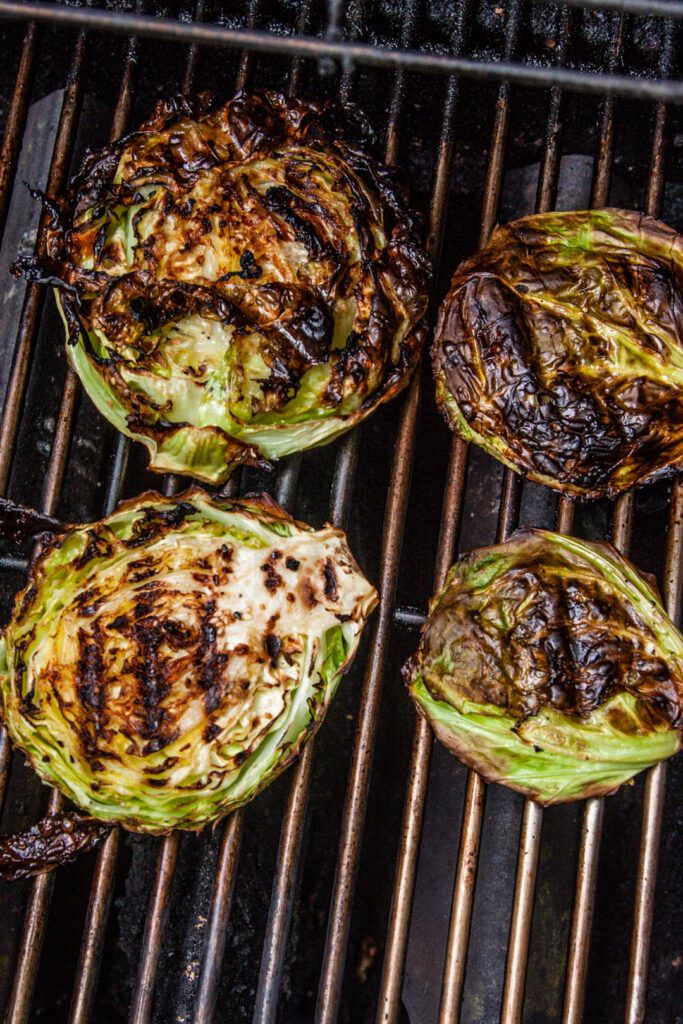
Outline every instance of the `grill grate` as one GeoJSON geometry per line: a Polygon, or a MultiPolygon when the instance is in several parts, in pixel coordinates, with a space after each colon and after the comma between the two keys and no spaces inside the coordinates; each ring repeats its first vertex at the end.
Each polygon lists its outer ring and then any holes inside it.
{"type": "MultiPolygon", "coordinates": [[[[542,14],[553,27],[552,60],[530,63],[524,36],[534,12],[520,0],[503,1],[492,13],[504,23],[495,57],[485,48],[472,59],[469,39],[478,6],[467,0],[434,5],[404,0],[391,59],[383,42],[378,6],[366,0],[330,3],[327,22],[317,26],[316,4],[275,3],[277,17],[288,17],[289,35],[263,31],[265,0],[249,0],[240,25],[228,18],[215,25],[210,5],[198,0],[190,20],[151,19],[138,9],[115,14],[94,8],[1,2],[0,15],[33,19],[25,31],[0,154],[0,230],[4,227],[41,48],[38,27],[44,19],[79,27],[64,92],[46,192],[54,196],[62,190],[72,162],[86,89],[88,55],[93,31],[115,29],[188,43],[181,87],[190,91],[205,60],[204,44],[242,48],[229,91],[247,83],[268,64],[261,51],[289,61],[285,88],[320,87],[349,99],[368,95],[361,82],[367,74],[386,91],[385,157],[399,163],[407,148],[401,130],[412,93],[437,87],[425,74],[446,73],[426,226],[427,247],[437,264],[452,215],[450,194],[468,131],[461,119],[465,81],[483,72],[500,84],[472,87],[493,114],[483,179],[480,229],[449,243],[445,279],[453,268],[452,254],[486,242],[500,211],[517,97],[512,83],[542,85],[545,113],[535,209],[545,212],[556,204],[565,129],[569,126],[568,87],[591,92],[600,99],[591,203],[603,206],[610,197],[622,96],[655,102],[645,209],[656,216],[663,209],[670,101],[683,102],[683,85],[676,81],[677,23],[633,20],[630,15],[656,9],[637,0],[596,5],[614,10],[598,21],[609,26],[599,72],[569,66],[579,13],[546,4],[542,14]],[[644,29],[658,33],[658,65],[648,79],[623,73],[644,29]],[[441,6],[448,53],[412,49],[421,41],[421,22],[441,6]],[[311,66],[310,58],[350,57],[332,87],[328,65],[311,66]],[[347,42],[337,39],[345,23],[347,42]]],[[[305,1005],[321,1024],[339,1019],[399,1022],[410,946],[432,767],[432,735],[421,717],[415,725],[410,756],[406,744],[401,826],[385,845],[398,855],[391,904],[382,912],[383,952],[375,968],[377,991],[363,1003],[350,994],[348,955],[357,891],[382,715],[387,711],[395,642],[409,650],[419,618],[413,608],[393,608],[410,555],[402,552],[403,535],[423,507],[411,481],[414,455],[428,416],[420,397],[426,382],[417,374],[405,396],[377,430],[394,430],[383,524],[375,518],[372,536],[381,541],[376,578],[382,599],[365,649],[369,652],[354,714],[356,725],[340,822],[335,876],[324,896],[326,933],[317,990],[305,1005]]],[[[241,846],[253,821],[245,808],[220,825],[212,886],[190,997],[191,1015],[174,1018],[208,1024],[218,1003],[225,1021],[244,1020],[244,1004],[256,1023],[303,1020],[282,1001],[289,946],[293,920],[302,913],[299,896],[309,806],[321,733],[282,782],[281,817],[272,820],[274,868],[257,983],[244,1002],[222,1001],[221,980],[231,916],[240,897],[241,846]]],[[[454,822],[452,904],[442,908],[445,950],[437,1015],[440,1023],[479,1020],[465,998],[479,863],[487,811],[486,786],[454,763],[463,787],[462,824],[454,822]]],[[[496,1015],[505,1023],[557,1020],[550,1009],[525,1016],[525,999],[545,813],[528,800],[520,811],[517,866],[509,865],[511,914],[496,1015]]],[[[586,1007],[587,1020],[644,1022],[658,854],[662,829],[666,769],[660,765],[647,774],[642,799],[642,830],[634,885],[631,947],[622,1005],[606,1013],[586,1007]]],[[[116,886],[126,868],[124,836],[115,829],[97,853],[69,1009],[41,1009],[41,1020],[110,1020],[98,1007],[97,996],[116,886]]],[[[584,1020],[605,813],[604,801],[593,799],[582,810],[571,923],[567,921],[563,1024],[584,1020]]],[[[181,836],[174,833],[158,843],[139,955],[126,1014],[132,1024],[169,1020],[155,1003],[166,970],[164,956],[181,857],[181,836]]],[[[0,493],[11,484],[42,318],[45,290],[27,286],[0,429],[0,493]]],[[[5,1018],[7,1024],[27,1024],[32,1014],[55,876],[40,876],[26,890],[26,908],[5,1018]]],[[[448,456],[433,582],[439,588],[468,527],[467,506],[482,459],[454,437],[448,456]]],[[[364,463],[364,433],[356,430],[311,467],[328,466],[329,504],[322,514],[342,526],[349,524],[352,500],[362,504],[355,477],[379,470],[380,442],[374,465],[364,463]]],[[[78,414],[79,385],[67,370],[39,504],[44,513],[55,514],[69,469],[70,448],[78,414]]],[[[671,618],[680,619],[681,559],[683,551],[683,478],[670,485],[662,590],[671,618]]],[[[103,513],[111,511],[125,489],[140,491],[136,454],[117,436],[102,493],[103,513]]],[[[126,43],[111,136],[119,136],[131,120],[143,41],[133,34],[126,43]]],[[[498,494],[497,537],[506,537],[539,494],[506,470],[498,494]]],[[[285,460],[270,487],[285,506],[314,503],[305,490],[312,480],[307,456],[285,460]]],[[[616,503],[608,530],[617,546],[628,551],[636,512],[634,498],[629,494],[616,503]]],[[[0,734],[0,809],[10,769],[10,753],[5,733],[0,734]]],[[[574,529],[574,507],[562,498],[555,511],[558,529],[574,529]]],[[[681,18],[683,4],[671,1],[655,11],[681,18]]],[[[0,565],[13,572],[24,566],[12,553],[0,565]]],[[[45,217],[41,219],[35,248],[45,246],[45,217]]],[[[489,490],[493,494],[499,478],[488,462],[489,490]]],[[[180,482],[168,477],[163,486],[171,494],[180,482]]],[[[55,811],[62,799],[53,791],[48,806],[55,811]]],[[[678,1006],[674,984],[670,1012],[678,1006]]],[[[442,290],[436,287],[431,313],[442,290]]]]}

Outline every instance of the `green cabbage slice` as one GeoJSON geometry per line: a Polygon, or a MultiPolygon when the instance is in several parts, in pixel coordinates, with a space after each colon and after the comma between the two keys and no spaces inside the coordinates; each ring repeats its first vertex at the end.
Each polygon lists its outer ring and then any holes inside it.
{"type": "Polygon", "coordinates": [[[368,154],[370,132],[357,110],[329,102],[321,104],[268,91],[238,95],[219,108],[205,95],[164,101],[139,129],[89,157],[52,214],[46,258],[16,261],[15,270],[54,285],[67,331],[67,356],[96,407],[121,431],[145,444],[154,471],[186,473],[206,482],[223,482],[237,464],[257,464],[334,440],[404,388],[420,354],[425,335],[428,270],[399,177],[368,154]]]}
{"type": "Polygon", "coordinates": [[[545,531],[523,529],[501,544],[477,550],[461,558],[449,572],[444,588],[432,602],[418,651],[403,670],[412,698],[443,744],[488,781],[500,782],[546,805],[612,792],[643,769],[679,751],[683,736],[683,638],[668,617],[650,583],[609,545],[592,543],[545,531]]]}
{"type": "Polygon", "coordinates": [[[366,620],[378,597],[356,565],[342,532],[330,526],[316,531],[292,519],[269,499],[217,500],[194,488],[172,499],[151,493],[124,504],[100,523],[70,528],[48,545],[33,566],[27,587],[18,595],[13,615],[0,644],[0,711],[11,738],[44,781],[58,788],[89,816],[137,831],[160,833],[174,828],[197,829],[245,803],[289,765],[320,722],[356,651],[366,620]]]}

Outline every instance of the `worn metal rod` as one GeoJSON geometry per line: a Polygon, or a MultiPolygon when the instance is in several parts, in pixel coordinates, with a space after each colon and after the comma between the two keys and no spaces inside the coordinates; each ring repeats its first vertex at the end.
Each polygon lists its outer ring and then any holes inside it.
{"type": "Polygon", "coordinates": [[[217,983],[223,958],[242,833],[242,812],[236,812],[228,819],[222,835],[212,891],[204,945],[203,959],[198,988],[194,1004],[193,1024],[210,1024],[214,1014],[218,987],[217,983]]]}
{"type": "Polygon", "coordinates": [[[161,950],[180,841],[180,834],[175,832],[162,838],[150,903],[147,914],[140,960],[140,970],[136,981],[129,1018],[129,1024],[146,1024],[152,1012],[156,976],[161,950]]]}
{"type": "MultiPolygon", "coordinates": [[[[314,743],[310,741],[295,768],[283,822],[276,872],[272,894],[253,1020],[255,1024],[270,1024],[276,1017],[286,945],[297,880],[314,752],[314,743]]],[[[350,510],[358,451],[359,437],[357,433],[343,442],[337,462],[330,500],[330,517],[336,525],[345,526],[350,510]]],[[[394,79],[385,144],[385,161],[390,164],[395,160],[398,142],[398,125],[403,106],[405,83],[404,75],[400,71],[394,79]]],[[[403,23],[402,44],[408,46],[412,36],[417,9],[417,0],[410,0],[403,23]]],[[[350,72],[343,76],[339,91],[344,98],[348,98],[353,80],[350,72]]]]}
{"type": "MultiPolygon", "coordinates": [[[[485,785],[479,774],[468,772],[459,847],[443,976],[439,1020],[441,1024],[458,1019],[463,989],[485,803],[485,785]]],[[[510,115],[510,85],[504,81],[499,90],[490,146],[481,218],[479,242],[481,246],[487,242],[497,218],[502,186],[506,142],[510,115]]],[[[516,516],[520,491],[511,474],[506,474],[498,528],[499,537],[510,528],[516,516]]],[[[506,42],[506,58],[512,56],[516,47],[519,29],[520,9],[518,5],[510,10],[506,42]]],[[[546,148],[545,161],[550,157],[546,148]]]]}
{"type": "MultiPolygon", "coordinates": [[[[68,1024],[86,1024],[90,1019],[95,996],[120,846],[120,832],[114,828],[98,851],[84,927],[68,1020],[68,1024]]],[[[110,141],[115,140],[124,132],[129,122],[132,107],[135,67],[138,54],[138,40],[133,36],[128,42],[122,79],[110,130],[110,141]]],[[[105,493],[104,514],[110,515],[118,501],[128,461],[129,441],[125,436],[117,435],[114,457],[105,493]]]]}
{"type": "MultiPolygon", "coordinates": [[[[52,873],[38,877],[32,884],[27,907],[5,1024],[26,1024],[29,1017],[54,881],[52,873]]],[[[12,451],[42,304],[42,289],[36,285],[29,285],[26,297],[0,434],[0,491],[6,487],[11,465],[12,451]]],[[[85,62],[85,36],[82,31],[78,37],[64,95],[46,190],[53,198],[60,192],[65,182],[73,147],[84,86],[83,77],[85,62]]],[[[69,447],[68,429],[76,395],[75,383],[67,373],[47,474],[44,482],[40,506],[41,510],[50,516],[55,511],[69,447]]],[[[58,791],[52,791],[48,805],[48,812],[57,812],[64,801],[58,791]]],[[[40,252],[44,245],[47,220],[42,216],[35,250],[40,252]]],[[[2,759],[9,768],[9,757],[5,747],[2,759]]]]}
{"type": "Polygon", "coordinates": [[[33,78],[37,45],[37,29],[32,21],[27,27],[22,46],[22,51],[16,79],[11,98],[0,151],[0,236],[2,236],[13,182],[22,142],[33,78]]]}
{"type": "MultiPolygon", "coordinates": [[[[656,881],[666,782],[666,765],[661,763],[648,771],[645,786],[641,840],[636,885],[633,923],[626,997],[625,1024],[645,1024],[647,986],[656,881]]],[[[674,480],[671,497],[664,574],[664,603],[671,618],[677,624],[681,621],[681,587],[683,583],[683,478],[679,472],[674,480]]],[[[667,108],[661,103],[656,106],[650,171],[645,205],[646,213],[656,216],[661,213],[664,198],[666,146],[667,108]]],[[[672,67],[674,47],[674,27],[668,22],[661,61],[661,73],[668,73],[672,67]]]]}
{"type": "MultiPolygon", "coordinates": [[[[27,286],[25,299],[0,427],[0,493],[5,493],[10,473],[14,442],[19,423],[21,411],[40,314],[44,300],[44,288],[40,285],[32,283],[27,286]]],[[[83,71],[85,56],[85,35],[80,33],[78,39],[64,94],[46,189],[48,197],[54,199],[61,193],[66,182],[75,136],[83,93],[83,71]]],[[[44,254],[49,216],[43,211],[40,220],[35,249],[36,254],[44,254]]]]}
{"type": "MultiPolygon", "coordinates": [[[[166,18],[92,8],[72,8],[39,1],[0,0],[0,17],[32,19],[94,30],[146,36],[178,43],[189,43],[263,52],[289,57],[328,58],[392,70],[431,74],[457,75],[478,80],[506,80],[513,84],[544,88],[554,84],[566,90],[592,94],[617,95],[643,100],[683,103],[683,83],[676,81],[661,82],[657,80],[617,74],[609,75],[558,67],[452,57],[418,51],[391,49],[360,42],[338,42],[310,37],[276,35],[265,31],[234,29],[218,24],[181,22],[166,18]]],[[[672,17],[676,12],[676,0],[672,0],[672,17]]]]}
{"type": "MultiPolygon", "coordinates": [[[[417,718],[409,768],[400,844],[388,925],[382,976],[376,1018],[378,1024],[388,1024],[397,1020],[399,1014],[413,894],[426,796],[433,736],[429,725],[421,716],[417,718]]],[[[459,82],[456,78],[449,80],[443,111],[438,154],[433,186],[426,246],[436,270],[439,262],[446,212],[449,179],[454,147],[454,125],[459,95],[459,82]]],[[[435,589],[440,588],[452,559],[460,524],[466,472],[468,447],[460,438],[453,438],[443,504],[451,513],[442,518],[436,561],[435,589]]],[[[453,52],[458,53],[462,47],[470,3],[464,2],[459,5],[451,43],[453,52]]],[[[394,617],[398,622],[401,609],[396,609],[394,617]]],[[[425,615],[418,613],[420,625],[425,615]]]]}
{"type": "MultiPolygon", "coordinates": [[[[569,944],[562,1024],[579,1024],[583,1017],[591,933],[596,893],[604,810],[603,799],[593,798],[586,801],[579,851],[576,890],[569,944]]],[[[660,106],[656,111],[646,203],[646,211],[652,215],[660,213],[664,180],[665,107],[660,106]]],[[[605,102],[602,121],[603,133],[593,188],[592,205],[601,206],[608,204],[614,132],[614,102],[610,99],[605,102]]],[[[633,493],[626,493],[616,503],[612,529],[612,541],[619,550],[627,554],[630,546],[634,504],[633,493]]],[[[623,16],[614,19],[610,64],[616,65],[623,42],[623,16]]],[[[658,802],[663,798],[663,783],[657,786],[657,793],[652,810],[659,814],[658,802]]],[[[637,972],[639,976],[648,969],[646,953],[640,964],[637,972]]],[[[668,48],[664,47],[661,69],[664,73],[668,55],[668,48]]],[[[645,818],[648,818],[648,781],[646,785],[645,818]]],[[[663,780],[663,771],[654,777],[663,780]]]]}

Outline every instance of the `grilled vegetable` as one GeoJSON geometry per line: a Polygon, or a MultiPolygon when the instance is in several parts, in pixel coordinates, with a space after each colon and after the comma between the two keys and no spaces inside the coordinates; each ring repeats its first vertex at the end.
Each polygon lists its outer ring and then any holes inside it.
{"type": "Polygon", "coordinates": [[[612,496],[664,473],[683,462],[683,238],[671,228],[649,216],[615,209],[533,215],[496,229],[487,247],[458,268],[439,315],[433,359],[438,401],[451,427],[515,470],[573,496],[612,496]]]}
{"type": "Polygon", "coordinates": [[[366,154],[369,132],[355,108],[288,98],[273,91],[240,95],[214,111],[207,95],[164,102],[141,128],[88,158],[64,199],[53,207],[47,259],[17,261],[14,271],[55,285],[68,332],[68,357],[95,405],[118,429],[148,446],[152,470],[186,473],[212,483],[225,480],[235,465],[262,461],[332,441],[402,389],[419,356],[424,337],[427,271],[425,255],[416,243],[406,197],[393,172],[366,154]]]}
{"type": "Polygon", "coordinates": [[[70,528],[46,547],[34,564],[27,587],[20,593],[0,647],[0,710],[12,740],[44,780],[57,787],[92,818],[144,832],[199,828],[251,799],[295,758],[305,741],[320,724],[341,677],[354,656],[365,621],[378,597],[356,566],[343,534],[332,526],[316,531],[295,521],[267,498],[220,502],[193,488],[174,499],[151,493],[121,506],[114,514],[94,525],[70,528]]]}
{"type": "Polygon", "coordinates": [[[664,611],[651,584],[611,547],[539,530],[520,530],[505,543],[475,551],[462,558],[450,571],[444,588],[432,603],[417,654],[405,665],[404,676],[419,710],[430,721],[438,738],[457,756],[486,779],[502,783],[547,805],[611,792],[641,770],[680,750],[683,735],[683,638],[664,611]]]}

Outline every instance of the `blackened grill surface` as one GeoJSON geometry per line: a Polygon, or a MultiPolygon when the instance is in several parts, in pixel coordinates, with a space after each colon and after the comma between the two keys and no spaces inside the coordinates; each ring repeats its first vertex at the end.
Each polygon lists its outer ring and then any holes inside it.
{"type": "MultiPolygon", "coordinates": [[[[415,634],[398,626],[392,631],[339,1019],[348,1024],[374,1021],[414,721],[398,670],[415,645],[415,634]]],[[[295,1024],[313,1019],[352,741],[356,727],[366,643],[317,740],[298,889],[284,968],[279,1020],[295,1024]]],[[[418,1024],[436,1019],[465,784],[465,770],[438,746],[433,756],[400,1020],[418,1024]]],[[[622,1019],[643,794],[643,780],[607,801],[586,999],[587,1024],[611,1024],[622,1019]]],[[[291,778],[288,772],[245,813],[242,844],[216,1006],[226,1024],[251,1019],[283,813],[291,778]]],[[[522,801],[497,786],[488,793],[462,1016],[466,1023],[499,1019],[522,801]]],[[[551,1024],[560,1019],[582,806],[570,806],[545,814],[523,1019],[532,1024],[551,1024]]],[[[156,1024],[191,1020],[220,833],[182,837],[151,1015],[156,1024]]],[[[139,964],[142,934],[160,844],[127,836],[122,841],[92,1020],[115,1024],[126,1020],[139,964]]],[[[453,161],[437,296],[441,297],[456,263],[476,250],[497,85],[463,83],[456,121],[453,161]]],[[[431,383],[426,375],[397,598],[398,604],[425,607],[431,588],[450,438],[433,405],[431,383]]],[[[678,758],[669,768],[650,975],[647,1024],[670,1024],[683,1003],[680,937],[683,765],[678,758]]],[[[48,298],[37,341],[8,493],[15,500],[38,505],[65,376],[60,327],[53,302],[48,298]]],[[[94,859],[88,856],[58,873],[30,1019],[56,1024],[67,1019],[94,859]]],[[[358,472],[349,527],[350,541],[370,579],[377,580],[390,462],[402,401],[380,412],[362,428],[358,472]]],[[[57,515],[64,521],[96,520],[101,515],[116,437],[86,400],[81,401],[57,515]]],[[[398,160],[407,165],[418,208],[427,209],[447,82],[409,76],[398,134],[398,160]]],[[[513,90],[503,205],[514,215],[536,190],[532,165],[542,159],[549,92],[513,90]]],[[[653,120],[652,105],[617,100],[613,197],[633,209],[644,207],[653,120]]],[[[126,40],[95,36],[87,41],[86,95],[76,149],[105,144],[122,71],[126,40]]],[[[502,468],[473,448],[470,455],[460,549],[493,542],[503,479],[502,468]]],[[[176,92],[186,70],[187,49],[144,40],[135,74],[133,124],[148,115],[155,99],[176,92]]],[[[661,577],[670,485],[660,482],[637,494],[631,554],[639,567],[661,577]]],[[[393,46],[401,43],[405,5],[387,0],[340,5],[341,33],[393,46]]],[[[318,525],[326,517],[337,446],[306,454],[292,512],[318,525]]],[[[597,153],[601,107],[596,98],[567,96],[561,154],[590,161],[597,153]]],[[[0,887],[0,1008],[6,1004],[29,883],[0,887]]],[[[75,43],[73,34],[46,28],[39,49],[32,101],[42,101],[64,86],[75,43]]],[[[574,12],[568,57],[607,69],[612,15],[574,12]]],[[[467,53],[484,58],[503,54],[509,4],[479,3],[468,19],[467,53]]],[[[46,794],[29,771],[15,758],[1,830],[36,821],[44,810],[46,794]]],[[[524,7],[517,58],[549,59],[558,42],[557,8],[547,5],[524,7]]],[[[667,183],[662,219],[683,228],[683,118],[673,109],[667,129],[667,183]]],[[[661,20],[628,20],[623,60],[628,69],[656,74],[663,43],[661,20]]],[[[364,107],[382,142],[393,79],[389,73],[363,69],[351,79],[350,98],[364,107]]],[[[458,4],[443,0],[425,4],[417,20],[416,41],[445,52],[458,4]]],[[[197,87],[232,94],[240,55],[208,51],[199,54],[197,87]]],[[[6,113],[25,27],[0,22],[7,56],[0,71],[0,113],[6,113]]],[[[537,486],[524,485],[520,521],[552,529],[557,499],[537,486]]],[[[299,90],[323,97],[338,95],[340,78],[323,65],[303,63],[299,90]]],[[[611,507],[606,501],[579,508],[574,530],[592,539],[608,535],[611,507]]],[[[300,7],[291,0],[262,2],[257,27],[294,30],[300,7]]],[[[290,69],[285,59],[257,57],[249,65],[249,83],[283,88],[290,69]]],[[[142,452],[134,446],[125,480],[126,497],[158,482],[145,473],[142,452]]],[[[241,481],[242,491],[276,488],[277,477],[249,470],[241,481]]],[[[2,572],[0,581],[3,611],[22,578],[2,572]]],[[[308,32],[324,32],[327,6],[314,4],[308,32]]],[[[244,24],[244,4],[234,4],[220,14],[231,24],[244,24]]],[[[171,4],[162,13],[193,15],[192,6],[171,4]]],[[[1,358],[7,358],[16,332],[6,328],[1,358]]],[[[219,17],[209,4],[203,17],[219,17]]],[[[18,251],[20,239],[4,237],[18,251]]]]}

